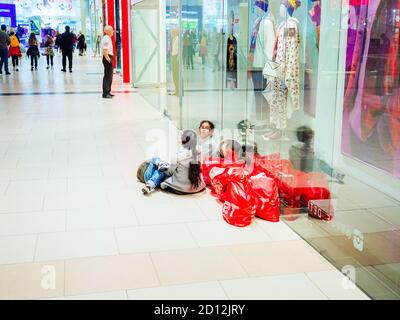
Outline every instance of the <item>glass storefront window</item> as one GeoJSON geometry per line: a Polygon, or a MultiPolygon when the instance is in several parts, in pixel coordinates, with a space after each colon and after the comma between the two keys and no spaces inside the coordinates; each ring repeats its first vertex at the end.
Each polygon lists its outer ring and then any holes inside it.
{"type": "Polygon", "coordinates": [[[346,275],[355,275],[350,279],[374,298],[399,298],[400,253],[399,213],[400,167],[399,54],[400,0],[278,0],[274,1],[262,0],[168,0],[166,5],[168,66],[167,77],[167,114],[180,129],[189,128],[197,130],[201,120],[211,120],[217,125],[215,140],[233,138],[243,145],[256,146],[260,157],[273,157],[281,162],[277,178],[280,182],[281,218],[346,275]],[[335,213],[332,221],[324,222],[307,216],[309,200],[322,200],[318,205],[335,213]],[[297,194],[292,190],[304,190],[297,194]]]}

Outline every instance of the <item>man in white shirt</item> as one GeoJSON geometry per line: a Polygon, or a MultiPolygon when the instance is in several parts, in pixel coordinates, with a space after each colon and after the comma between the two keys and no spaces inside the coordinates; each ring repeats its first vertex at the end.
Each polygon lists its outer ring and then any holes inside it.
{"type": "Polygon", "coordinates": [[[113,27],[107,25],[104,29],[104,35],[101,42],[101,47],[103,54],[104,75],[103,80],[103,93],[102,97],[108,99],[112,98],[114,96],[111,92],[111,88],[113,79],[113,54],[114,56],[112,37],[114,33],[113,27]]]}

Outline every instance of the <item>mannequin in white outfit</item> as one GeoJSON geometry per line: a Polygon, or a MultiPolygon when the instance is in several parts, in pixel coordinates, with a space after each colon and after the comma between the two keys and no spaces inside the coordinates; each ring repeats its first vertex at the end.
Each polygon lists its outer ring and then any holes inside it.
{"type": "Polygon", "coordinates": [[[275,18],[268,12],[269,0],[254,1],[255,7],[258,17],[253,28],[250,51],[250,68],[255,95],[256,118],[258,122],[255,127],[256,130],[262,130],[267,124],[269,118],[268,111],[268,105],[263,96],[262,93],[266,86],[266,81],[263,76],[263,70],[267,61],[272,61],[273,57],[275,37],[276,37],[276,31],[275,18]]]}
{"type": "Polygon", "coordinates": [[[272,90],[276,91],[270,102],[270,124],[274,128],[263,137],[267,140],[284,138],[283,130],[287,128],[287,119],[290,118],[292,112],[300,109],[300,73],[299,69],[300,39],[300,22],[292,16],[296,9],[301,5],[301,1],[297,0],[282,0],[280,11],[283,21],[278,28],[277,33],[277,41],[275,62],[280,65],[279,72],[280,78],[274,78],[272,85],[272,90]],[[283,82],[286,87],[286,91],[283,91],[280,85],[283,82]]]}

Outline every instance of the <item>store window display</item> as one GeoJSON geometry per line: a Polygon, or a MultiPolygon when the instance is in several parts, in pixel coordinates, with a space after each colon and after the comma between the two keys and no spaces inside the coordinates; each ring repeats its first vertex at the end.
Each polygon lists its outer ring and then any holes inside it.
{"type": "Polygon", "coordinates": [[[267,62],[272,61],[273,57],[274,48],[276,33],[275,19],[269,12],[269,0],[258,0],[253,3],[257,14],[257,18],[253,26],[250,41],[250,48],[248,56],[249,77],[251,77],[255,95],[256,117],[259,121],[256,126],[262,126],[267,120],[267,114],[268,109],[263,96],[262,93],[266,86],[266,81],[263,76],[263,71],[267,62]]]}
{"type": "MultiPolygon", "coordinates": [[[[284,21],[279,25],[274,50],[274,60],[279,67],[279,75],[273,78],[269,83],[268,97],[270,109],[270,120],[271,130],[264,135],[265,140],[271,140],[285,138],[284,131],[287,127],[287,121],[292,111],[296,111],[300,109],[300,22],[293,16],[295,12],[301,5],[301,0],[281,0],[280,14],[284,21]],[[287,108],[291,106],[291,111],[287,108]]],[[[265,76],[268,77],[268,73],[264,72],[265,76]]]]}
{"type": "Polygon", "coordinates": [[[226,84],[227,88],[237,88],[238,83],[237,64],[237,40],[234,34],[234,13],[232,10],[231,15],[231,21],[230,32],[227,43],[227,59],[226,64],[227,68],[226,75],[226,84]]]}

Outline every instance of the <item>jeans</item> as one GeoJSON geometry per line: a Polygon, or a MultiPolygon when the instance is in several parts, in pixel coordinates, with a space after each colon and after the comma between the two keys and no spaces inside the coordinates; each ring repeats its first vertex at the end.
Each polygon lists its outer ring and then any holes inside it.
{"type": "Polygon", "coordinates": [[[2,72],[3,66],[4,63],[5,73],[9,73],[8,62],[8,48],[4,48],[6,49],[0,49],[0,72],[2,72]]]}
{"type": "Polygon", "coordinates": [[[33,69],[33,67],[37,68],[38,64],[38,56],[34,55],[35,56],[31,56],[31,66],[33,69]]]}
{"type": "Polygon", "coordinates": [[[53,62],[54,58],[53,56],[48,55],[46,56],[47,62],[47,66],[50,66],[50,63],[52,67],[53,66],[53,62]]]}
{"type": "Polygon", "coordinates": [[[144,175],[144,179],[147,185],[151,186],[153,188],[160,187],[161,183],[165,180],[166,176],[166,174],[165,173],[158,170],[158,165],[160,161],[160,158],[152,158],[148,167],[144,175]]]}
{"type": "Polygon", "coordinates": [[[12,63],[13,67],[18,67],[19,63],[19,57],[17,55],[13,55],[12,58],[12,63]]]}

